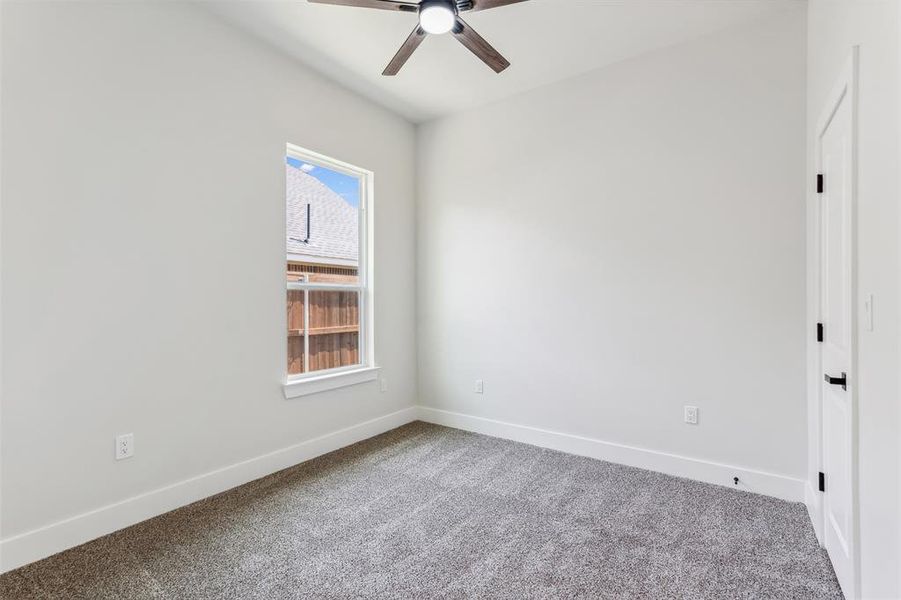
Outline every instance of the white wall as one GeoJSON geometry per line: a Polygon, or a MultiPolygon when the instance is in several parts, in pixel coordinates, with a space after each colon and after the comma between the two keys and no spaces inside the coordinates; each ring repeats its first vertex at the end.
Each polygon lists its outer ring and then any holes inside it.
{"type": "Polygon", "coordinates": [[[427,406],[800,478],[805,474],[806,422],[804,368],[805,14],[803,5],[777,18],[667,49],[421,127],[419,139],[418,277],[420,401],[427,406]],[[700,407],[700,425],[683,424],[683,405],[700,407]],[[472,393],[476,378],[485,379],[485,395],[472,393]]]}
{"type": "Polygon", "coordinates": [[[31,530],[413,405],[415,392],[414,277],[414,127],[348,92],[194,7],[178,3],[3,3],[2,31],[2,277],[2,535],[5,541],[31,530]],[[376,354],[390,382],[390,391],[381,395],[375,382],[286,402],[280,388],[285,369],[284,143],[293,142],[376,172],[376,354]],[[121,463],[112,460],[115,434],[134,431],[137,456],[121,463]]]}
{"type": "Polygon", "coordinates": [[[899,10],[897,0],[871,0],[865,1],[812,0],[809,6],[808,129],[810,170],[814,163],[814,126],[853,46],[860,45],[857,247],[858,304],[860,308],[857,385],[858,396],[860,551],[860,591],[863,598],[895,598],[901,596],[898,577],[901,566],[899,550],[899,528],[901,524],[901,500],[899,496],[899,373],[901,332],[899,282],[899,166],[899,73],[898,56],[899,10]],[[868,332],[862,323],[864,294],[875,295],[874,330],[868,332]]]}

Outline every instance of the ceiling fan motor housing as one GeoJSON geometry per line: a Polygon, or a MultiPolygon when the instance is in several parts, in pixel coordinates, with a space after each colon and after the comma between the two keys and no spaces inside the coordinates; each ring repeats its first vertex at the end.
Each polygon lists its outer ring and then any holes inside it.
{"type": "Polygon", "coordinates": [[[466,0],[462,2],[456,2],[453,0],[422,0],[419,4],[419,12],[421,12],[428,8],[436,6],[451,10],[455,15],[459,10],[459,3],[472,5],[471,0],[466,0]]]}

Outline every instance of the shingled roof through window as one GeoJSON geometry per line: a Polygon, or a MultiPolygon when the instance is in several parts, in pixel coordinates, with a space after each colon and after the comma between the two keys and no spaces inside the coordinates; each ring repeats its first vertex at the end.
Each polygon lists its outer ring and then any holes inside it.
{"type": "Polygon", "coordinates": [[[291,259],[334,264],[357,264],[359,239],[358,230],[358,210],[315,177],[286,163],[287,201],[287,254],[298,256],[291,259]],[[307,237],[307,204],[310,205],[310,233],[308,241],[304,242],[307,237]]]}

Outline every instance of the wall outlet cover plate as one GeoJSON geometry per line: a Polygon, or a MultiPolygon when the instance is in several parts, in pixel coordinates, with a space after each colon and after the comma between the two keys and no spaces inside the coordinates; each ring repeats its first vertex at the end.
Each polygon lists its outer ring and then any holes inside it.
{"type": "Polygon", "coordinates": [[[116,460],[120,460],[132,457],[134,454],[134,437],[133,433],[118,435],[116,439],[115,456],[116,460]]]}

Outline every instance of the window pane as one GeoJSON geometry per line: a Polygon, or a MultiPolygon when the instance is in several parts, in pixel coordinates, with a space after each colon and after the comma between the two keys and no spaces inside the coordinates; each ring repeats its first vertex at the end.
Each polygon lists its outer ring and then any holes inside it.
{"type": "Polygon", "coordinates": [[[359,251],[360,239],[359,224],[360,178],[289,157],[286,160],[286,217],[287,281],[359,284],[359,251]]]}
{"type": "Polygon", "coordinates": [[[360,345],[359,294],[355,291],[340,291],[310,290],[309,295],[309,372],[360,364],[359,343],[360,345]]]}
{"type": "MultiPolygon", "coordinates": [[[[362,279],[360,275],[360,252],[361,242],[360,221],[361,177],[297,158],[290,150],[286,160],[286,281],[292,283],[360,285],[362,279]]],[[[360,347],[361,342],[360,291],[302,289],[287,291],[287,369],[289,376],[361,364],[360,347]]]]}
{"type": "Polygon", "coordinates": [[[294,375],[304,373],[304,340],[305,336],[304,325],[304,291],[287,290],[287,314],[288,334],[287,371],[289,375],[294,375]]]}

